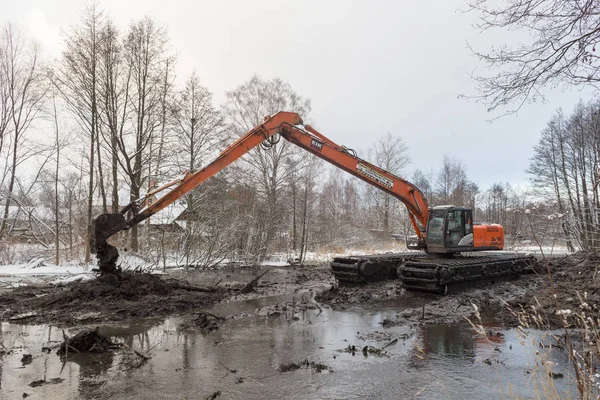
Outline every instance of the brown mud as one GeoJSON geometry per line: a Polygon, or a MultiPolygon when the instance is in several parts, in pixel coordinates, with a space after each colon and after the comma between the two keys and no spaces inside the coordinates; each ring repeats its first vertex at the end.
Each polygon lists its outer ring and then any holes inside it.
{"type": "Polygon", "coordinates": [[[334,371],[328,366],[322,363],[311,361],[306,359],[302,361],[297,363],[292,362],[287,364],[281,364],[278,369],[278,372],[288,372],[297,370],[303,368],[310,368],[318,373],[325,371],[330,372],[334,371]]]}
{"type": "Polygon", "coordinates": [[[162,276],[134,273],[119,273],[120,279],[109,273],[87,282],[75,282],[62,286],[33,286],[17,288],[0,294],[0,308],[4,310],[3,318],[12,322],[27,323],[50,323],[62,325],[74,325],[173,315],[191,314],[199,317],[180,327],[184,329],[197,329],[210,332],[218,329],[224,319],[204,313],[217,303],[229,303],[235,308],[222,318],[250,315],[248,312],[235,311],[236,302],[270,296],[309,292],[315,293],[314,301],[295,303],[282,302],[257,309],[253,314],[269,316],[286,314],[290,319],[303,310],[327,307],[341,311],[385,301],[397,302],[399,310],[395,316],[382,321],[382,328],[401,325],[412,326],[427,324],[451,323],[473,317],[475,304],[486,315],[509,326],[519,324],[518,319],[507,309],[506,304],[516,311],[535,305],[545,313],[551,329],[560,325],[562,317],[556,316],[556,309],[579,307],[582,299],[591,305],[600,304],[600,287],[598,280],[600,256],[577,254],[540,263],[533,274],[521,275],[518,279],[444,296],[407,292],[398,280],[359,285],[337,285],[328,266],[308,267],[273,267],[264,275],[267,267],[233,268],[216,271],[176,272],[162,276]],[[547,267],[551,271],[557,295],[555,299],[546,271],[547,267]],[[239,290],[253,281],[252,290],[248,293],[239,290]]]}
{"type": "Polygon", "coordinates": [[[75,282],[61,287],[35,286],[22,287],[0,294],[0,306],[4,311],[4,318],[14,322],[29,323],[48,323],[68,325],[105,321],[117,321],[137,317],[163,317],[169,315],[196,311],[207,305],[219,301],[228,295],[229,291],[215,288],[205,288],[188,285],[181,281],[150,274],[129,273],[125,272],[116,276],[112,274],[101,275],[96,279],[83,282],[75,282]]]}
{"type": "Polygon", "coordinates": [[[540,283],[540,279],[533,275],[525,275],[515,280],[487,285],[482,287],[444,296],[404,291],[399,281],[386,281],[364,285],[334,286],[329,290],[315,295],[315,300],[336,310],[346,310],[361,306],[367,303],[386,300],[397,300],[402,309],[394,318],[382,321],[382,328],[403,325],[414,326],[420,324],[427,324],[452,323],[473,317],[475,312],[473,304],[491,314],[499,313],[505,303],[522,298],[536,290],[540,283]]]}
{"type": "Polygon", "coordinates": [[[57,352],[58,356],[66,356],[70,352],[74,352],[79,353],[83,352],[98,353],[102,353],[107,351],[112,348],[118,347],[117,345],[99,333],[99,328],[91,330],[85,330],[78,333],[72,337],[66,337],[57,352]]]}
{"type": "Polygon", "coordinates": [[[562,327],[564,317],[557,311],[564,310],[570,313],[566,323],[571,326],[577,325],[575,320],[580,311],[586,311],[586,316],[600,316],[600,255],[580,253],[539,261],[530,273],[521,275],[518,279],[468,290],[446,296],[406,293],[396,281],[388,281],[365,285],[334,286],[329,290],[317,295],[316,300],[336,310],[343,310],[380,300],[390,300],[397,299],[406,305],[407,301],[411,305],[399,312],[395,318],[383,321],[383,327],[429,323],[450,323],[467,318],[473,319],[475,313],[474,304],[483,313],[507,326],[527,325],[538,329],[554,329],[562,327]],[[533,319],[534,314],[538,320],[533,319]]]}
{"type": "Polygon", "coordinates": [[[111,214],[103,214],[94,219],[92,223],[93,226],[92,235],[90,239],[90,248],[92,252],[96,254],[97,259],[100,272],[111,274],[118,270],[116,262],[119,256],[118,249],[107,242],[109,237],[123,230],[127,229],[129,225],[122,214],[118,213],[111,214]]]}
{"type": "Polygon", "coordinates": [[[193,329],[197,329],[204,333],[210,333],[219,329],[225,318],[214,314],[202,311],[198,315],[196,318],[189,322],[182,323],[179,327],[180,330],[193,329]]]}
{"type": "Polygon", "coordinates": [[[567,324],[572,325],[577,314],[584,310],[588,317],[598,317],[600,313],[600,254],[586,254],[581,251],[572,255],[540,262],[536,268],[535,273],[538,284],[535,289],[508,302],[501,315],[504,323],[509,326],[514,326],[525,323],[540,329],[553,329],[563,327],[563,316],[556,313],[561,310],[569,310],[572,316],[567,318],[567,324]],[[535,314],[537,321],[532,320],[535,314]]]}

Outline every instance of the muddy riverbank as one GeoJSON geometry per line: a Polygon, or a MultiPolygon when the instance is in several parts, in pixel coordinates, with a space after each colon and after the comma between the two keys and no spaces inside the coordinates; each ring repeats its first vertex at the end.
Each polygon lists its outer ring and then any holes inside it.
{"type": "MultiPolygon", "coordinates": [[[[184,323],[193,319],[194,315],[155,320],[140,320],[100,325],[99,332],[122,348],[97,354],[87,353],[74,354],[63,360],[53,350],[63,339],[63,330],[47,325],[2,324],[2,336],[5,347],[0,378],[0,398],[21,399],[24,394],[30,399],[143,399],[147,398],[176,399],[204,399],[218,392],[218,399],[361,399],[412,398],[427,399],[472,398],[475,393],[481,398],[534,397],[537,389],[531,382],[540,332],[530,332],[524,340],[515,330],[505,330],[494,320],[485,322],[486,329],[494,333],[490,340],[483,340],[465,323],[382,326],[382,321],[392,319],[407,307],[400,301],[392,300],[357,306],[351,310],[337,311],[327,307],[310,307],[312,293],[303,293],[217,304],[209,312],[225,316],[231,308],[248,310],[246,317],[229,317],[216,329],[209,332],[192,328],[180,329],[184,323]],[[141,366],[132,366],[131,354],[131,348],[149,357],[141,366]],[[276,308],[278,304],[287,306],[283,312],[270,314],[256,311],[276,308]],[[31,354],[31,361],[23,365],[24,354],[31,354]],[[37,386],[31,386],[35,382],[46,382],[37,386]]],[[[559,393],[574,394],[568,371],[558,370],[565,375],[553,383],[559,393]]],[[[70,336],[95,325],[81,325],[64,331],[70,336]]],[[[558,351],[552,358],[559,364],[566,362],[558,351]]]]}
{"type": "Polygon", "coordinates": [[[563,326],[563,319],[570,327],[582,327],[581,319],[592,318],[596,319],[600,317],[600,254],[588,254],[580,252],[567,257],[547,260],[539,263],[535,271],[538,276],[539,284],[525,296],[510,301],[504,312],[506,319],[514,325],[518,324],[547,329],[555,329],[563,326]]]}
{"type": "Polygon", "coordinates": [[[327,268],[268,268],[258,267],[239,269],[225,268],[220,270],[198,271],[176,271],[163,275],[140,273],[123,273],[118,276],[104,275],[93,279],[63,284],[40,284],[19,287],[0,293],[0,306],[5,320],[23,323],[51,323],[65,326],[98,322],[122,321],[127,319],[163,317],[199,311],[222,301],[232,301],[301,291],[310,291],[333,282],[333,278],[327,268]],[[241,290],[250,282],[261,277],[250,290],[241,290]]]}
{"type": "MultiPolygon", "coordinates": [[[[479,392],[486,398],[537,397],[531,376],[540,373],[539,344],[549,332],[513,330],[502,305],[526,301],[544,290],[544,275],[528,274],[516,280],[442,297],[406,292],[396,280],[363,286],[339,286],[326,266],[313,267],[265,267],[196,271],[173,271],[164,276],[143,275],[109,293],[105,292],[114,282],[93,281],[12,289],[0,294],[0,304],[3,309],[0,390],[0,398],[56,398],[123,399],[148,397],[202,399],[212,396],[222,399],[305,398],[463,398],[479,392]],[[98,332],[119,347],[97,354],[72,354],[66,359],[55,354],[64,338],[98,326],[98,332]],[[473,319],[473,304],[478,305],[487,337],[477,334],[465,318],[473,319]],[[251,292],[241,293],[239,289],[266,271],[251,292]],[[187,290],[196,287],[207,291],[187,290]]],[[[549,357],[557,363],[555,389],[570,396],[575,391],[564,353],[556,349],[549,357]]],[[[556,267],[558,281],[574,282],[563,267],[556,267]]]]}
{"type": "Polygon", "coordinates": [[[523,275],[518,279],[444,296],[432,295],[405,291],[399,281],[387,281],[365,285],[338,285],[327,265],[307,267],[270,267],[226,268],[210,270],[172,271],[165,275],[129,274],[120,280],[102,278],[62,285],[25,286],[0,293],[0,305],[4,312],[4,319],[26,323],[50,323],[68,326],[85,323],[118,321],[134,318],[164,317],[200,311],[217,303],[304,292],[314,292],[316,301],[326,307],[341,311],[360,305],[391,300],[400,300],[411,307],[385,323],[392,325],[407,323],[451,323],[473,315],[473,304],[498,315],[497,319],[513,327],[519,324],[518,317],[507,309],[506,304],[516,311],[540,303],[548,316],[549,328],[559,327],[560,318],[551,317],[556,314],[557,304],[574,305],[585,292],[591,304],[597,304],[600,299],[600,287],[592,275],[596,274],[595,259],[575,255],[550,261],[548,268],[553,272],[554,288],[559,294],[555,300],[546,272],[546,264],[540,263],[535,273],[523,275]],[[240,289],[257,277],[261,277],[252,289],[244,293],[240,289]]]}

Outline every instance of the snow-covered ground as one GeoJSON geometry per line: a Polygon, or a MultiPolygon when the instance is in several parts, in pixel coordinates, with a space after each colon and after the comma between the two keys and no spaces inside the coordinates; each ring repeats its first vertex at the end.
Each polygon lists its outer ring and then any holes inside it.
{"type": "MultiPolygon", "coordinates": [[[[85,281],[95,279],[96,275],[93,270],[97,268],[95,260],[87,264],[71,262],[63,264],[56,265],[48,261],[44,258],[34,258],[29,262],[0,265],[0,288],[11,288],[35,284],[43,284],[60,285],[72,282],[81,281],[85,281]]],[[[155,263],[150,263],[131,253],[123,253],[119,259],[120,267],[124,270],[136,269],[146,271],[157,274],[163,274],[162,268],[158,268],[155,263]]]]}
{"type": "MultiPolygon", "coordinates": [[[[31,251],[22,255],[29,254],[33,257],[29,262],[0,265],[0,288],[14,287],[37,283],[59,285],[75,281],[91,280],[95,278],[93,271],[97,266],[95,260],[87,264],[74,262],[55,265],[46,258],[42,257],[35,251],[31,251]]],[[[312,264],[326,264],[336,257],[369,254],[380,254],[388,252],[406,252],[405,246],[394,244],[384,248],[341,248],[334,250],[322,250],[305,253],[305,263],[312,264]]],[[[134,252],[120,252],[119,264],[123,270],[140,270],[160,274],[165,273],[165,269],[170,270],[184,268],[173,259],[168,259],[164,265],[160,262],[149,262],[134,252]]],[[[521,243],[517,245],[507,245],[503,252],[508,253],[516,252],[521,254],[528,253],[539,256],[542,252],[546,256],[550,257],[561,256],[570,254],[565,246],[545,246],[541,248],[530,243],[521,243]]],[[[283,267],[290,266],[289,260],[297,258],[298,254],[281,252],[273,254],[259,264],[264,267],[283,267]]],[[[230,260],[224,260],[218,265],[223,266],[233,265],[230,260]]]]}
{"type": "Polygon", "coordinates": [[[559,256],[573,254],[564,246],[548,246],[546,245],[538,246],[530,244],[522,244],[520,245],[506,246],[504,250],[507,251],[513,251],[519,253],[529,253],[535,255],[540,255],[543,253],[544,256],[559,256]]]}
{"type": "Polygon", "coordinates": [[[70,282],[88,280],[94,279],[92,272],[93,265],[85,265],[67,264],[58,266],[44,262],[43,259],[37,259],[28,263],[4,265],[0,265],[0,287],[5,288],[12,288],[34,284],[40,284],[44,283],[48,284],[59,285],[70,282]]]}
{"type": "Polygon", "coordinates": [[[0,265],[0,277],[12,276],[33,275],[41,276],[44,275],[68,275],[89,274],[91,273],[92,265],[78,265],[70,264],[57,266],[52,264],[47,263],[42,260],[35,260],[29,263],[21,264],[0,265]]]}

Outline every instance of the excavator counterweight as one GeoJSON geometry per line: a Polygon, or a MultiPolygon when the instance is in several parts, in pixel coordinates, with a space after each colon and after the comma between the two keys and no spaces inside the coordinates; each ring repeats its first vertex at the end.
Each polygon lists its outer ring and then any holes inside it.
{"type": "Polygon", "coordinates": [[[116,248],[108,243],[108,237],[138,224],[169,205],[265,141],[273,143],[273,136],[277,135],[320,158],[396,198],[406,206],[409,218],[417,237],[416,245],[410,246],[421,251],[388,255],[360,256],[334,259],[331,265],[334,274],[339,281],[360,283],[400,277],[408,289],[442,292],[447,292],[449,285],[474,281],[496,280],[516,274],[532,260],[517,256],[494,256],[461,258],[460,254],[473,252],[502,250],[504,245],[504,230],[499,224],[483,224],[474,222],[472,209],[466,207],[446,206],[430,207],[422,192],[413,184],[358,157],[355,152],[334,142],[303,122],[298,113],[280,112],[272,116],[265,117],[264,122],[258,125],[229,146],[211,162],[199,171],[186,173],[183,177],[150,192],[140,199],[129,204],[118,213],[101,215],[93,221],[91,244],[92,252],[97,254],[101,272],[114,272],[118,255],[116,248]],[[146,201],[148,197],[166,189],[170,189],[164,196],[150,204],[146,201]]]}

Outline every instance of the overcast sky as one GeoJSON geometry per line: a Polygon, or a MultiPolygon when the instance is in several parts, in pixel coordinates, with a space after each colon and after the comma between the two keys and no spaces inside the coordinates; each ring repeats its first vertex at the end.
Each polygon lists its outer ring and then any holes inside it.
{"type": "MultiPolygon", "coordinates": [[[[464,0],[349,1],[345,0],[310,1],[258,0],[217,1],[103,0],[100,5],[124,31],[128,23],[145,15],[151,16],[168,28],[172,46],[178,56],[177,74],[180,83],[195,69],[203,82],[214,94],[217,104],[224,102],[224,93],[243,83],[255,73],[266,79],[279,77],[288,82],[301,95],[312,100],[311,121],[318,130],[338,143],[356,149],[363,156],[376,137],[389,132],[402,137],[408,145],[412,162],[404,174],[410,178],[415,168],[428,172],[440,168],[444,155],[460,159],[467,168],[469,177],[484,190],[496,181],[522,185],[529,179],[525,172],[540,132],[557,107],[561,107],[569,114],[579,99],[589,99],[591,92],[547,90],[547,104],[526,105],[518,114],[487,122],[494,114],[487,114],[485,106],[456,98],[460,93],[475,93],[468,75],[479,63],[467,48],[467,40],[479,50],[519,36],[499,32],[492,35],[482,35],[471,27],[476,15],[460,12],[466,7],[464,0]]],[[[46,54],[56,56],[61,53],[62,33],[77,23],[84,4],[81,0],[0,0],[0,23],[11,21],[42,44],[46,54]]]]}

